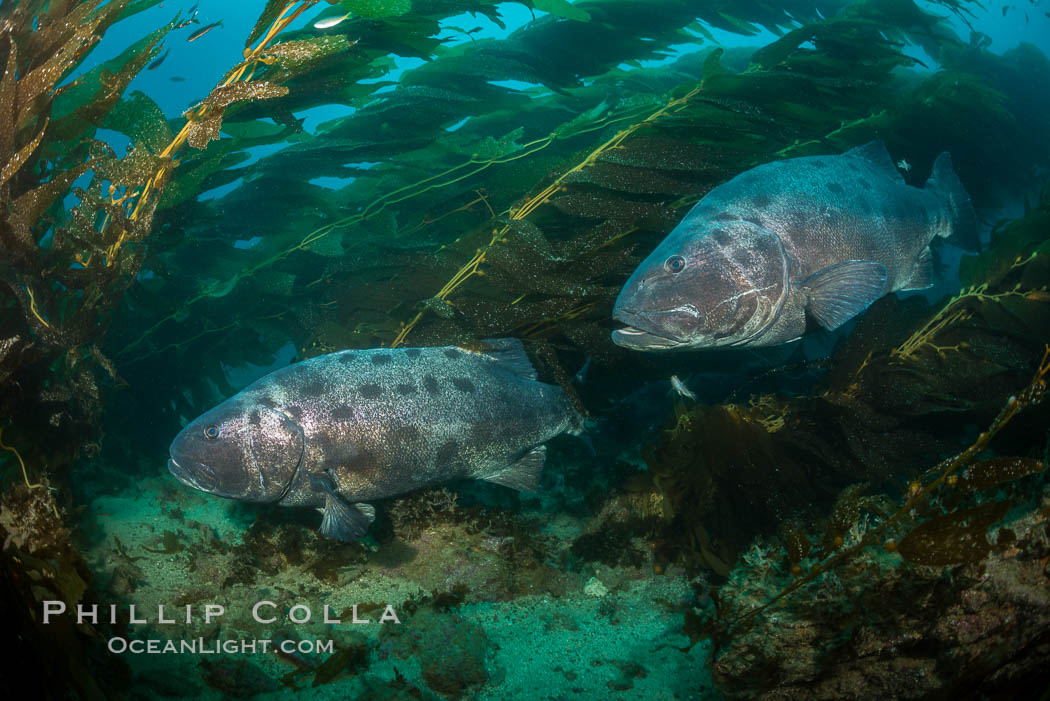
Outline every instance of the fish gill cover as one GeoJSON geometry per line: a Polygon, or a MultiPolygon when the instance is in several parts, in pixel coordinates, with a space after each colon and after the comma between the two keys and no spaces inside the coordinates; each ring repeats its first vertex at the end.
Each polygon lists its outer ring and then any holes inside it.
{"type": "MultiPolygon", "coordinates": [[[[43,628],[38,601],[134,601],[143,558],[220,558],[227,551],[202,529],[169,530],[131,551],[106,531],[91,504],[163,469],[165,446],[182,424],[238,390],[230,370],[272,368],[290,345],[298,359],[345,348],[479,344],[479,338],[522,337],[540,366],[597,425],[594,452],[556,445],[544,485],[554,512],[575,514],[585,525],[568,538],[540,531],[519,499],[467,491],[468,507],[446,493],[426,493],[390,503],[374,567],[388,566],[399,537],[418,545],[420,521],[499,541],[500,585],[452,595],[425,578],[429,598],[411,601],[420,630],[461,649],[475,665],[441,671],[439,661],[422,661],[418,677],[370,692],[364,670],[381,651],[348,641],[325,665],[308,664],[285,683],[359,675],[359,693],[420,693],[422,686],[451,698],[498,681],[486,671],[484,634],[437,614],[463,605],[519,597],[536,586],[561,597],[584,590],[585,573],[602,572],[606,581],[678,577],[693,593],[668,603],[684,651],[702,640],[721,693],[894,696],[903,668],[928,669],[929,693],[1038,678],[1039,647],[1026,648],[1046,619],[1046,598],[1024,599],[1022,585],[1048,555],[1040,505],[1047,409],[1035,407],[1045,384],[1044,344],[1050,336],[1047,241],[1050,195],[1038,192],[1050,162],[1050,63],[1027,44],[994,54],[974,2],[524,1],[532,16],[518,28],[492,37],[468,24],[503,27],[509,6],[483,0],[268,1],[247,37],[219,28],[208,41],[243,42],[243,57],[181,115],[164,114],[159,96],[127,89],[138,74],[163,57],[163,44],[182,41],[194,13],[158,7],[159,0],[7,1],[0,7],[0,447],[3,448],[3,612],[27,644],[12,662],[45,672],[37,683],[60,696],[67,687],[90,699],[122,693],[133,683],[122,659],[104,655],[107,625],[43,628]],[[640,356],[609,340],[615,295],[637,265],[709,189],[756,165],[798,155],[838,154],[877,137],[920,185],[942,150],[984,214],[1029,192],[1023,216],[994,226],[984,252],[961,259],[958,288],[932,305],[920,296],[880,299],[823,361],[800,356],[640,356]],[[1009,642],[990,623],[971,642],[929,632],[983,601],[982,613],[1022,601],[1030,624],[1009,642]],[[144,11],[169,13],[153,31],[86,71],[82,67],[108,30],[144,11]],[[674,373],[710,382],[699,405],[671,402],[661,393],[644,393],[674,373]],[[919,643],[894,649],[878,631],[889,620],[919,643]],[[992,593],[977,588],[987,573],[1010,571],[992,593]],[[887,660],[879,674],[860,674],[874,649],[887,660]],[[964,648],[967,675],[943,671],[964,648]],[[732,46],[723,37],[761,36],[762,45],[732,46]],[[304,117],[327,110],[340,115],[308,128],[304,117]],[[78,548],[110,555],[90,566],[78,548]],[[399,77],[390,77],[403,59],[416,59],[399,77]],[[644,421],[623,417],[647,403],[644,421]],[[1008,518],[991,543],[984,532],[1008,518]]],[[[300,534],[308,526],[260,514],[214,591],[178,591],[188,603],[243,586],[253,592],[296,566],[314,581],[345,587],[337,562],[372,558],[361,545],[338,550],[300,534]]],[[[272,691],[272,679],[243,663],[214,663],[199,678],[222,693],[272,691]]],[[[419,657],[421,641],[384,633],[382,655],[419,657]]],[[[644,670],[620,665],[606,692],[643,682],[644,670]]],[[[665,686],[693,694],[692,681],[666,679],[665,686]]]]}

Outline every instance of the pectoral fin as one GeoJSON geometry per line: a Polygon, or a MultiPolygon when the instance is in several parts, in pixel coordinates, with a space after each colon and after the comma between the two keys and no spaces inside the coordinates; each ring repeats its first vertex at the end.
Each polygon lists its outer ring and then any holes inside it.
{"type": "Polygon", "coordinates": [[[521,491],[538,491],[540,478],[545,460],[546,448],[542,445],[532,449],[515,462],[498,473],[481,477],[485,480],[521,491]]]}
{"type": "Polygon", "coordinates": [[[375,510],[371,505],[362,503],[350,505],[336,492],[333,481],[328,475],[311,475],[311,482],[315,490],[323,491],[325,495],[325,506],[321,509],[322,517],[320,532],[325,536],[343,542],[352,542],[365,534],[375,518],[375,510]]]}
{"type": "Polygon", "coordinates": [[[349,505],[339,496],[332,494],[325,494],[325,505],[322,511],[322,522],[320,528],[320,532],[327,537],[343,542],[353,542],[365,534],[375,518],[374,508],[367,504],[359,504],[349,505]]]}
{"type": "Polygon", "coordinates": [[[864,310],[884,294],[887,277],[886,267],[876,261],[854,260],[831,265],[813,274],[802,283],[801,287],[806,290],[808,299],[807,310],[820,325],[829,330],[834,330],[864,310]]]}

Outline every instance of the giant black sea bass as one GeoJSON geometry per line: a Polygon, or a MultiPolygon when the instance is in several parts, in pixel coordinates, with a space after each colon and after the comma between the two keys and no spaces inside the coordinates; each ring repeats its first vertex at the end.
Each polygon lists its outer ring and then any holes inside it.
{"type": "Polygon", "coordinates": [[[882,142],[874,141],[837,156],[802,157],[765,164],[747,171],[709,192],[630,277],[615,303],[613,317],[629,326],[613,332],[613,342],[630,349],[647,350],[776,345],[798,339],[806,332],[808,318],[828,330],[836,329],[890,291],[926,288],[933,283],[930,243],[934,238],[956,235],[961,244],[972,246],[976,241],[976,222],[971,203],[945,152],[938,157],[924,189],[907,186],[882,142]]]}
{"type": "Polygon", "coordinates": [[[472,352],[456,347],[350,350],[320,356],[273,372],[188,424],[171,443],[169,469],[182,483],[200,490],[232,499],[319,508],[323,513],[321,533],[346,542],[362,536],[374,519],[374,508],[365,502],[460,478],[482,479],[521,490],[536,490],[545,457],[545,441],[564,432],[578,432],[583,422],[560,387],[539,382],[519,340],[489,338],[487,352],[472,352]]]}

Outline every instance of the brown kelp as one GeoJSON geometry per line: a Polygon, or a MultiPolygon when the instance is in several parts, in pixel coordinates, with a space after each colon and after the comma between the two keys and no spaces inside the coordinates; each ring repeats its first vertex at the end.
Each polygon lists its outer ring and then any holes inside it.
{"type": "Polygon", "coordinates": [[[112,362],[100,348],[112,313],[138,275],[156,209],[182,144],[204,149],[226,109],[285,92],[275,84],[250,80],[256,65],[273,65],[272,56],[292,56],[295,65],[280,77],[297,74],[309,66],[309,52],[283,49],[271,41],[295,16],[316,3],[283,3],[275,17],[262,23],[263,36],[200,105],[188,111],[183,129],[175,135],[158,107],[143,93],[123,94],[134,76],[159,54],[161,40],[177,24],[177,17],[98,66],[78,74],[78,69],[111,25],[158,3],[153,0],[90,0],[83,2],[21,2],[0,7],[0,60],[5,68],[0,83],[0,195],[6,204],[0,223],[2,301],[0,315],[0,408],[5,456],[17,466],[0,497],[0,533],[3,537],[3,607],[23,642],[16,666],[40,672],[41,691],[60,697],[71,687],[83,698],[108,698],[128,679],[122,664],[112,661],[112,674],[95,677],[100,665],[97,635],[91,626],[54,625],[44,633],[35,612],[42,599],[60,600],[70,607],[92,597],[89,571],[70,541],[55,494],[68,476],[64,470],[79,451],[95,456],[102,438],[99,426],[104,386],[124,384],[112,362]],[[132,142],[123,158],[94,136],[100,128],[120,132],[132,142]]]}

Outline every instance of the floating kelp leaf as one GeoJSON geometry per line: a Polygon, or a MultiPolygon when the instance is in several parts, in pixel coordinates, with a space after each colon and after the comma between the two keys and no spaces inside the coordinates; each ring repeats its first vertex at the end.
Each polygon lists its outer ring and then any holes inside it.
{"type": "Polygon", "coordinates": [[[149,9],[163,2],[163,0],[132,0],[129,2],[125,1],[122,3],[108,3],[111,4],[123,4],[124,6],[115,17],[114,22],[118,22],[129,18],[139,13],[149,9]]]}
{"type": "Polygon", "coordinates": [[[632,194],[656,194],[679,195],[694,193],[699,187],[694,183],[670,177],[658,171],[615,164],[600,162],[576,172],[566,178],[566,182],[585,182],[609,189],[632,194]]]}
{"type": "Polygon", "coordinates": [[[210,141],[218,139],[224,111],[232,103],[247,100],[272,99],[288,94],[288,87],[264,81],[250,81],[248,82],[236,82],[231,85],[216,87],[202,105],[208,109],[204,117],[194,119],[187,140],[190,146],[199,149],[204,149],[210,141]]]}
{"type": "Polygon", "coordinates": [[[234,102],[248,100],[271,99],[283,96],[289,92],[287,87],[264,81],[249,81],[245,82],[236,82],[226,86],[215,87],[203,104],[212,109],[222,110],[234,102]]]}
{"type": "Polygon", "coordinates": [[[989,249],[979,255],[962,257],[959,266],[959,278],[963,287],[971,287],[983,284],[996,285],[1005,278],[1041,244],[1045,246],[1050,225],[1050,207],[1037,209],[1028,217],[1022,220],[1015,220],[993,230],[992,243],[989,249]]]}
{"type": "MultiPolygon", "coordinates": [[[[349,45],[345,37],[338,35],[328,35],[310,39],[281,42],[266,49],[264,56],[275,58],[275,66],[290,76],[303,70],[312,64],[346,50],[349,45]]],[[[281,76],[277,77],[266,74],[276,82],[282,82],[288,76],[281,76]]]]}
{"type": "Polygon", "coordinates": [[[624,199],[607,192],[597,191],[570,191],[551,200],[551,204],[563,212],[579,217],[595,219],[612,219],[629,222],[642,220],[657,221],[661,220],[670,221],[674,219],[673,213],[661,205],[624,199]]]}
{"type": "Polygon", "coordinates": [[[518,150],[520,146],[518,142],[524,134],[524,128],[520,127],[498,138],[489,136],[480,141],[471,141],[464,145],[464,151],[469,153],[473,160],[482,161],[493,159],[518,150]]]}
{"type": "Polygon", "coordinates": [[[309,251],[328,258],[341,258],[346,254],[342,242],[342,235],[338,232],[334,232],[319,238],[308,245],[305,250],[309,251]]]}
{"type": "Polygon", "coordinates": [[[576,117],[555,129],[552,134],[559,138],[565,138],[581,132],[591,127],[607,113],[609,109],[608,103],[602,102],[587,110],[581,113],[576,117]]]}
{"type": "Polygon", "coordinates": [[[897,551],[907,561],[920,565],[944,566],[977,561],[986,556],[992,546],[987,539],[986,530],[1004,517],[1011,507],[1007,502],[990,502],[977,507],[947,514],[923,523],[908,533],[898,544],[897,551]]]}
{"type": "Polygon", "coordinates": [[[133,91],[129,97],[118,102],[106,116],[102,124],[104,128],[115,130],[127,135],[135,143],[142,143],[155,154],[161,151],[172,141],[172,134],[166,118],[160,108],[151,98],[139,91],[133,91]]]}
{"type": "Polygon", "coordinates": [[[706,81],[728,73],[728,71],[721,63],[721,59],[724,54],[724,48],[718,48],[710,53],[705,59],[702,72],[703,80],[706,81]]]}
{"type": "Polygon", "coordinates": [[[233,173],[235,179],[242,176],[232,168],[251,157],[247,152],[230,153],[233,147],[224,140],[196,158],[185,161],[175,170],[175,175],[163,190],[158,205],[159,209],[169,208],[198,196],[202,190],[202,184],[211,176],[218,173],[233,173]]]}
{"type": "Polygon", "coordinates": [[[249,46],[262,36],[270,27],[276,19],[284,7],[288,4],[287,0],[268,0],[262,12],[258,18],[251,32],[246,40],[245,46],[249,46]]]}
{"type": "Polygon", "coordinates": [[[829,522],[825,533],[824,546],[826,550],[832,550],[842,545],[844,541],[846,533],[858,522],[861,511],[865,508],[866,498],[863,493],[868,487],[868,483],[858,483],[847,486],[839,495],[829,517],[829,522]]]}
{"type": "Polygon", "coordinates": [[[216,298],[223,297],[229,294],[236,286],[240,278],[234,277],[228,280],[213,282],[201,290],[200,294],[216,298]]]}
{"type": "Polygon", "coordinates": [[[410,12],[412,8],[411,0],[341,0],[341,5],[350,12],[365,17],[374,18],[399,17],[410,12]]]}
{"type": "Polygon", "coordinates": [[[261,120],[235,121],[228,119],[223,123],[222,132],[237,138],[239,143],[244,141],[257,139],[267,142],[284,135],[287,131],[284,126],[261,120]]]}
{"type": "Polygon", "coordinates": [[[590,13],[572,4],[566,0],[532,0],[533,6],[538,10],[548,12],[556,16],[571,20],[585,22],[591,19],[590,13]]]}
{"type": "Polygon", "coordinates": [[[219,135],[222,122],[222,114],[220,112],[195,120],[194,121],[187,136],[187,142],[191,147],[201,150],[205,149],[210,141],[220,139],[219,135]]]}
{"type": "Polygon", "coordinates": [[[252,279],[256,287],[261,289],[267,293],[282,296],[290,296],[293,291],[296,280],[296,274],[270,270],[257,273],[252,279]]]}
{"type": "Polygon", "coordinates": [[[808,556],[812,548],[812,544],[801,521],[796,519],[784,522],[780,529],[780,536],[788,555],[789,564],[795,565],[808,556]]]}
{"type": "Polygon", "coordinates": [[[444,319],[451,319],[455,317],[457,311],[445,300],[437,297],[433,297],[423,301],[423,306],[434,313],[438,316],[444,319]]]}
{"type": "Polygon", "coordinates": [[[27,143],[8,160],[0,169],[0,186],[7,182],[23,165],[40,144],[48,127],[49,122],[46,118],[38,133],[31,141],[27,143]]]}
{"type": "Polygon", "coordinates": [[[609,150],[601,154],[600,161],[620,164],[662,171],[678,171],[692,174],[713,164],[738,161],[741,156],[719,145],[697,144],[667,137],[643,134],[634,137],[621,149],[609,150]]]}
{"type": "Polygon", "coordinates": [[[159,44],[174,25],[169,23],[133,44],[116,57],[101,64],[76,80],[68,88],[56,96],[53,111],[54,125],[52,139],[73,140],[90,135],[95,127],[102,126],[108,114],[118,102],[125,89],[134,78],[159,52],[159,44]]]}
{"type": "Polygon", "coordinates": [[[973,492],[992,488],[1009,481],[1015,480],[1042,471],[1046,466],[1041,460],[1017,457],[1004,457],[978,462],[969,467],[965,475],[959,480],[957,485],[960,490],[968,492],[973,492]]]}
{"type": "MultiPolygon", "coordinates": [[[[77,26],[71,39],[63,44],[42,64],[18,79],[18,95],[21,106],[12,124],[21,127],[35,112],[35,98],[50,90],[73,65],[81,51],[87,46],[98,40],[94,33],[98,20],[77,26]]],[[[55,118],[53,109],[51,118],[55,118]]]]}

